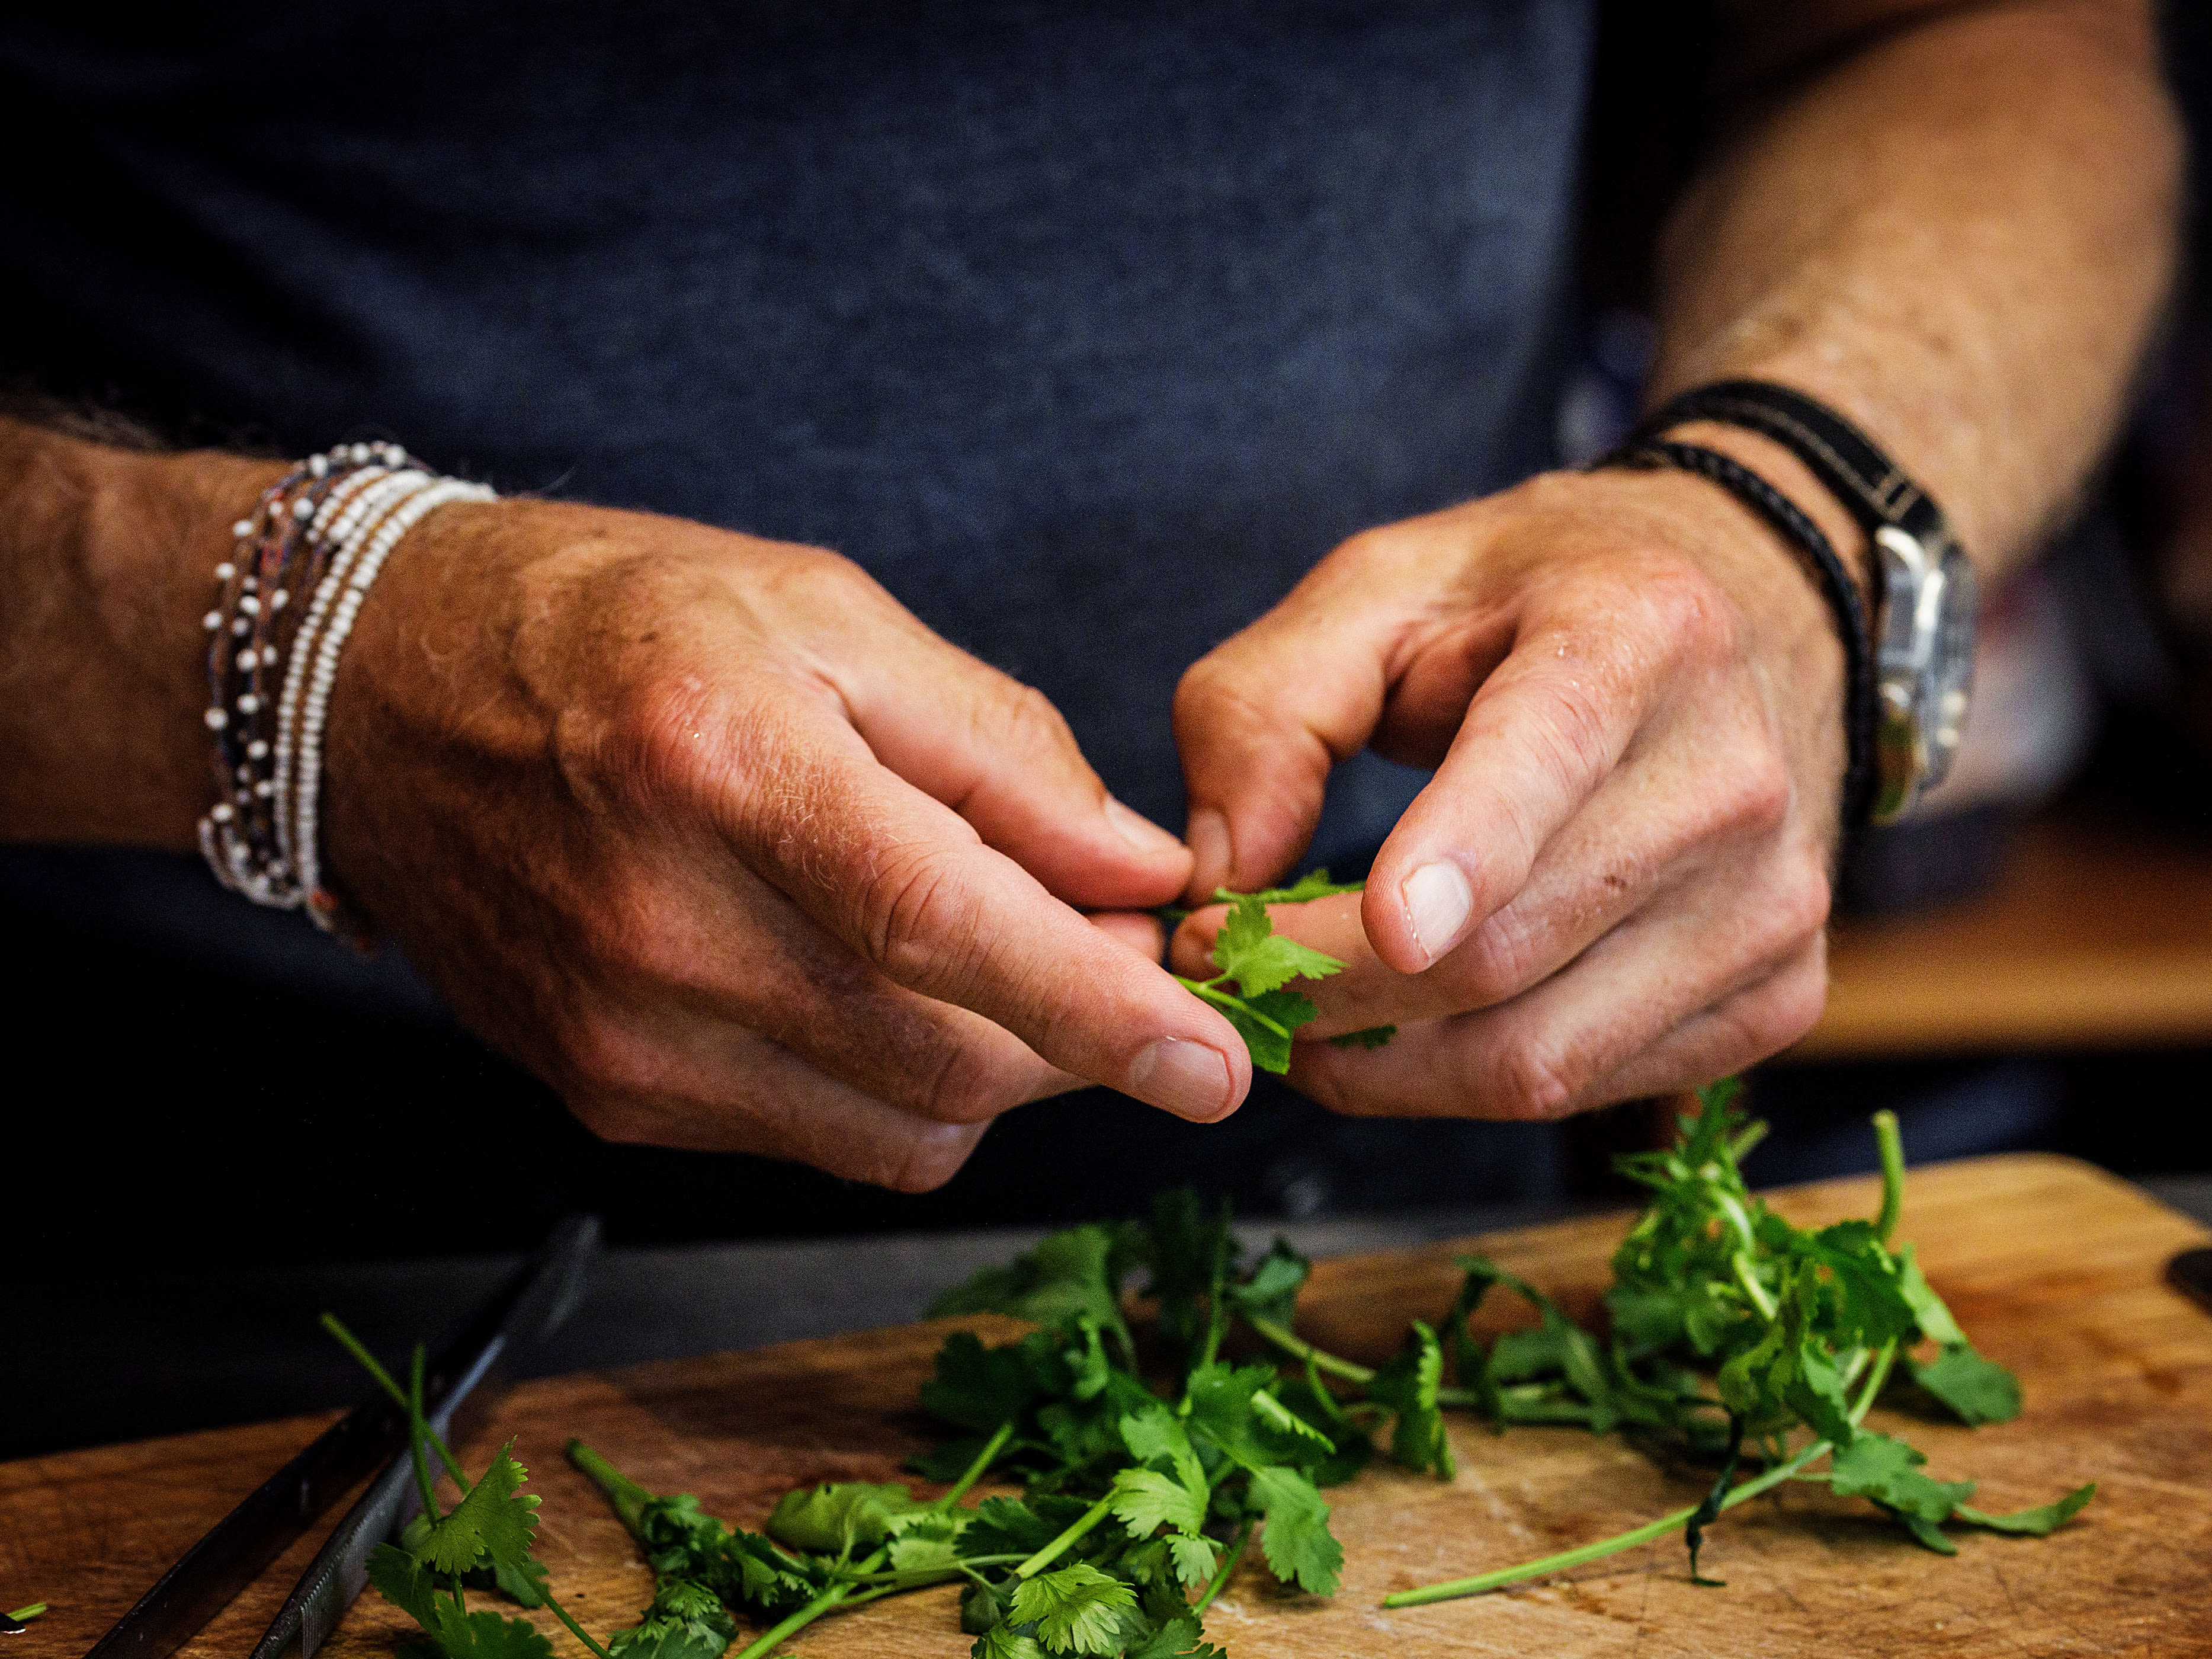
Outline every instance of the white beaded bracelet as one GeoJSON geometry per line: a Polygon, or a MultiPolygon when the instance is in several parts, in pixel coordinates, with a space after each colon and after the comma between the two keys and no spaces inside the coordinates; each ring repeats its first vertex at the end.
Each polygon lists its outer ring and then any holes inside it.
{"type": "Polygon", "coordinates": [[[397,445],[353,443],[309,458],[264,493],[253,512],[233,527],[238,550],[216,567],[218,604],[208,613],[210,702],[205,721],[215,738],[216,801],[198,825],[201,850],[218,881],[256,902],[285,909],[304,907],[325,931],[341,930],[341,905],[321,881],[318,830],[323,735],[338,660],[368,589],[405,533],[438,507],[456,501],[495,501],[491,489],[411,467],[397,445]]]}

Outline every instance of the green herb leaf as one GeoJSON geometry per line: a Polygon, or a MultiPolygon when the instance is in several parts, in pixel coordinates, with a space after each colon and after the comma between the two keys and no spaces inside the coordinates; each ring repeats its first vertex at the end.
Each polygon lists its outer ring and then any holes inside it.
{"type": "Polygon", "coordinates": [[[1081,1562],[1023,1582],[1013,1589],[1011,1619],[1017,1624],[1036,1623],[1037,1639],[1054,1652],[1109,1650],[1124,1628],[1123,1613],[1134,1610],[1136,1599],[1129,1586],[1089,1565],[1081,1562]]]}
{"type": "Polygon", "coordinates": [[[1261,1467],[1250,1472],[1251,1490],[1265,1516],[1261,1544],[1270,1568],[1278,1577],[1317,1595],[1334,1595],[1339,1584],[1343,1559],[1342,1547],[1327,1528],[1330,1508],[1305,1474],[1284,1467],[1261,1467]]]}
{"type": "Polygon", "coordinates": [[[1374,1050],[1386,1045],[1396,1034],[1398,1029],[1395,1024],[1385,1024],[1340,1034],[1328,1039],[1331,1046],[1342,1049],[1374,1050]]]}
{"type": "Polygon", "coordinates": [[[1044,1659],[1044,1650],[1033,1638],[1006,1625],[1001,1625],[983,1633],[970,1649],[971,1659],[1044,1659]]]}
{"type": "Polygon", "coordinates": [[[1215,890],[1214,901],[1232,903],[1245,900],[1255,901],[1262,905],[1310,902],[1315,899],[1363,890],[1364,882],[1339,883],[1333,880],[1325,866],[1304,875],[1290,886],[1264,889],[1250,893],[1240,894],[1224,888],[1215,890]]]}
{"type": "Polygon", "coordinates": [[[2013,1420],[2021,1412],[2022,1399],[2017,1378],[2006,1368],[1984,1358],[1963,1340],[1945,1347],[1932,1362],[1908,1364],[1911,1379],[1966,1424],[1976,1426],[2013,1420]]]}
{"type": "Polygon", "coordinates": [[[1433,1330],[1423,1322],[1413,1322],[1408,1346],[1377,1372],[1368,1389],[1369,1397],[1389,1407],[1397,1414],[1391,1441],[1391,1456],[1403,1466],[1419,1472],[1433,1471],[1440,1479],[1452,1480],[1455,1468],[1446,1429],[1437,1402],[1443,1367],[1442,1347],[1433,1330]]]}
{"type": "Polygon", "coordinates": [[[1834,1455],[1828,1477],[1832,1489],[1840,1496],[1868,1498],[1898,1513],[1936,1524],[1950,1517],[1958,1505],[1974,1495],[1974,1484],[1938,1481],[1919,1471],[1926,1457],[1905,1442],[1888,1436],[1863,1431],[1834,1455]]]}
{"type": "Polygon", "coordinates": [[[1346,964],[1339,959],[1274,933],[1265,902],[1248,896],[1236,902],[1217,936],[1211,955],[1215,966],[1237,982],[1246,999],[1256,999],[1283,986],[1293,978],[1322,979],[1342,971],[1346,964]]]}
{"type": "Polygon", "coordinates": [[[2081,1510],[2094,1497],[2098,1486],[2092,1481],[2051,1504],[2002,1515],[1991,1515],[1961,1504],[1957,1506],[1952,1518],[1962,1523],[2008,1534],[2042,1536],[2055,1531],[2081,1510]]]}
{"type": "Polygon", "coordinates": [[[860,1547],[876,1545],[889,1534],[893,1518],[917,1508],[905,1486],[849,1482],[822,1485],[787,1493],[777,1504],[766,1526],[769,1536],[796,1549],[826,1555],[844,1555],[860,1547]]]}

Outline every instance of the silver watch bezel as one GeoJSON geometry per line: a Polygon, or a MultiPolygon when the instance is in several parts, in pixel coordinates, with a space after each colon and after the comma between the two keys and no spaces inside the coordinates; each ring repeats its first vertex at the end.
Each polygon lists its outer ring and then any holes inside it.
{"type": "Polygon", "coordinates": [[[1881,574],[1881,599],[1876,627],[1875,790],[1871,817],[1875,824],[1891,823],[1907,814],[1948,775],[1960,746],[1971,701],[1975,632],[1976,578],[1972,565],[1954,540],[1925,543],[1900,528],[1889,525],[1875,531],[1873,539],[1881,574]]]}

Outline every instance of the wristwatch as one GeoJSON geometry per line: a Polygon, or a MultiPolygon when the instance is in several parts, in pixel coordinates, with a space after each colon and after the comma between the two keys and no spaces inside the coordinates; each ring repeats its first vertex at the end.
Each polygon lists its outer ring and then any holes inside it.
{"type": "Polygon", "coordinates": [[[1946,776],[1959,749],[1971,701],[1976,617],[1976,576],[1939,505],[1851,422],[1801,392],[1759,380],[1729,380],[1709,385],[1675,398],[1642,422],[1624,449],[1651,442],[1668,429],[1694,421],[1718,422],[1756,431],[1790,449],[1852,514],[1872,541],[1872,774],[1865,817],[1876,825],[1895,822],[1946,776]]]}

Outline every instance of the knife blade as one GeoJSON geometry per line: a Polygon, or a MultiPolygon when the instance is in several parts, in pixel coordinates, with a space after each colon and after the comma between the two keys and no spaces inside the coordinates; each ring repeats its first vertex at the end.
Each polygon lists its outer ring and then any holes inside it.
{"type": "MultiPolygon", "coordinates": [[[[86,1659],[166,1659],[210,1620],[342,1496],[404,1444],[405,1414],[380,1392],[356,1407],[273,1474],[191,1547],[91,1649],[86,1659]]],[[[446,1413],[508,1352],[550,1330],[573,1307],[583,1267],[599,1235],[596,1218],[574,1216],[562,1222],[543,1247],[439,1353],[425,1376],[425,1401],[446,1413]]]]}
{"type": "MultiPolygon", "coordinates": [[[[309,1659],[337,1626],[366,1584],[368,1557],[379,1544],[394,1541],[422,1506],[408,1452],[404,1446],[333,1530],[252,1653],[252,1659],[273,1659],[292,1651],[309,1659]]],[[[487,1418],[512,1380],[512,1363],[526,1346],[557,1326],[580,1294],[584,1264],[598,1237],[598,1223],[592,1218],[571,1218],[543,1250],[544,1268],[495,1335],[480,1349],[428,1419],[430,1426],[447,1440],[464,1437],[487,1418]]]]}

